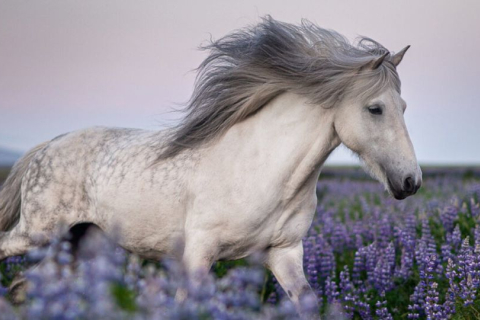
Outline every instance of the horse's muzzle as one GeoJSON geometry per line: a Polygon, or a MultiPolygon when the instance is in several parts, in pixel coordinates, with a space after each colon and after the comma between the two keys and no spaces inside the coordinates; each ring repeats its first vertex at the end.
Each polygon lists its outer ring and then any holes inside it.
{"type": "Polygon", "coordinates": [[[416,194],[416,193],[419,189],[421,187],[422,181],[420,178],[418,182],[415,182],[416,179],[411,176],[408,176],[403,179],[401,184],[399,186],[392,183],[392,182],[388,177],[388,185],[395,199],[400,200],[402,200],[409,196],[416,194]]]}

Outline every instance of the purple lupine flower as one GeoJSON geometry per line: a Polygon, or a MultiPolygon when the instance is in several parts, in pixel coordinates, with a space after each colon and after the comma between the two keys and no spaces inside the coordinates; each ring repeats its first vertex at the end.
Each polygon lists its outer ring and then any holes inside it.
{"type": "Polygon", "coordinates": [[[141,272],[141,265],[140,260],[138,256],[134,254],[130,254],[127,258],[127,263],[125,272],[123,275],[123,280],[124,282],[130,290],[137,290],[138,285],[138,281],[137,281],[140,276],[141,272]]]}
{"type": "Polygon", "coordinates": [[[270,293],[266,301],[269,304],[275,305],[278,301],[277,295],[275,291],[274,291],[270,293]]]}
{"type": "Polygon", "coordinates": [[[393,240],[396,247],[398,247],[402,245],[402,238],[406,236],[403,235],[403,230],[398,226],[393,226],[393,240]]]}
{"type": "Polygon", "coordinates": [[[379,225],[378,226],[376,241],[378,245],[378,247],[383,249],[384,248],[388,246],[390,241],[393,236],[392,228],[391,226],[391,222],[388,215],[383,215],[383,216],[379,225]]]}
{"type": "Polygon", "coordinates": [[[469,243],[469,237],[466,237],[462,243],[460,251],[458,255],[458,270],[460,279],[460,286],[459,297],[463,299],[465,306],[472,304],[474,300],[476,295],[477,289],[474,284],[473,280],[476,273],[474,269],[475,265],[475,259],[473,255],[473,251],[469,243]]]}
{"type": "Polygon", "coordinates": [[[327,298],[328,305],[329,304],[331,304],[337,301],[339,296],[338,288],[336,283],[332,277],[328,276],[325,282],[325,287],[324,291],[327,298]]]}
{"type": "Polygon", "coordinates": [[[416,219],[414,214],[410,213],[406,215],[405,220],[405,233],[407,233],[410,237],[411,238],[415,238],[416,236],[416,219]]]}
{"type": "Polygon", "coordinates": [[[475,248],[478,245],[480,245],[480,224],[478,224],[475,226],[474,233],[474,238],[475,248]]]}
{"type": "Polygon", "coordinates": [[[364,246],[364,239],[363,235],[365,231],[364,226],[362,222],[358,212],[356,212],[355,215],[354,221],[351,222],[350,233],[352,240],[353,249],[358,249],[364,246]]]}
{"type": "Polygon", "coordinates": [[[307,279],[316,295],[321,298],[321,287],[318,280],[317,259],[316,251],[314,244],[316,238],[312,236],[303,240],[304,248],[304,266],[305,272],[307,279]]]}
{"type": "Polygon", "coordinates": [[[344,269],[340,273],[340,298],[345,311],[348,317],[351,318],[353,317],[354,307],[358,299],[355,289],[350,279],[349,271],[348,266],[344,266],[344,269]]]}
{"type": "Polygon", "coordinates": [[[409,312],[407,316],[408,319],[419,319],[420,317],[423,313],[422,307],[421,307],[424,300],[423,295],[425,285],[423,281],[420,281],[417,285],[414,290],[414,293],[411,295],[410,300],[411,304],[408,305],[408,308],[409,312]]]}
{"type": "Polygon", "coordinates": [[[480,243],[476,243],[474,248],[473,259],[472,273],[473,277],[473,283],[476,289],[480,287],[480,243]]]}
{"type": "Polygon", "coordinates": [[[438,284],[435,282],[429,282],[429,286],[428,286],[425,300],[426,304],[425,307],[425,311],[428,320],[443,319],[448,319],[444,315],[442,306],[439,303],[438,291],[437,290],[438,284]]]}
{"type": "Polygon", "coordinates": [[[478,199],[470,198],[470,212],[472,217],[475,218],[479,217],[480,213],[480,204],[478,201],[478,199]]]}
{"type": "Polygon", "coordinates": [[[361,278],[361,273],[365,271],[366,270],[364,248],[361,248],[355,252],[354,265],[353,263],[352,275],[353,283],[358,287],[360,287],[363,282],[361,278]]]}
{"type": "Polygon", "coordinates": [[[449,316],[455,313],[456,309],[455,308],[456,296],[459,290],[458,285],[455,281],[457,274],[454,264],[452,259],[448,259],[447,266],[445,274],[446,277],[449,281],[449,287],[447,292],[445,296],[445,301],[443,305],[443,309],[445,316],[449,316]]]}
{"type": "Polygon", "coordinates": [[[371,311],[370,304],[366,302],[361,300],[362,299],[357,299],[355,307],[355,309],[360,315],[362,320],[369,320],[373,319],[371,313],[371,311]]]}
{"type": "Polygon", "coordinates": [[[376,310],[375,314],[377,315],[378,319],[383,320],[393,320],[393,318],[389,312],[386,306],[385,293],[386,292],[382,292],[381,295],[382,299],[376,302],[376,310]]]}
{"type": "Polygon", "coordinates": [[[393,279],[395,263],[395,250],[392,241],[386,249],[378,260],[374,272],[374,276],[375,288],[380,292],[386,292],[392,289],[393,285],[393,279]]]}
{"type": "Polygon", "coordinates": [[[477,183],[470,186],[470,191],[473,195],[473,197],[477,197],[475,198],[480,199],[480,183],[477,183]]]}
{"type": "Polygon", "coordinates": [[[417,264],[419,269],[424,269],[425,261],[425,257],[427,257],[429,253],[428,252],[427,244],[425,240],[421,239],[419,239],[416,246],[415,251],[415,260],[417,264]]]}
{"type": "Polygon", "coordinates": [[[426,249],[428,254],[435,254],[436,252],[436,243],[431,233],[430,226],[428,220],[426,220],[426,219],[422,221],[422,235],[421,240],[424,241],[427,247],[426,249]]]}
{"type": "Polygon", "coordinates": [[[423,279],[424,279],[426,285],[425,302],[424,309],[428,320],[443,319],[447,318],[444,314],[442,306],[439,303],[438,284],[434,280],[437,261],[436,255],[432,255],[426,258],[426,266],[423,279]]]}
{"type": "Polygon", "coordinates": [[[405,280],[409,278],[412,272],[413,267],[414,263],[415,251],[415,241],[416,235],[415,222],[415,218],[412,214],[408,214],[406,218],[405,226],[404,230],[401,230],[399,237],[399,241],[402,247],[401,252],[401,261],[400,268],[397,268],[396,272],[396,276],[405,280]]]}
{"type": "Polygon", "coordinates": [[[332,247],[325,241],[321,237],[317,237],[317,245],[315,248],[317,255],[318,267],[317,271],[320,276],[320,283],[324,283],[329,276],[335,271],[336,265],[335,259],[332,247]]]}
{"type": "MultiPolygon", "coordinates": [[[[441,246],[441,253],[442,261],[446,262],[450,259],[454,259],[454,255],[452,252],[452,248],[451,241],[446,240],[441,246]]],[[[451,239],[451,234],[447,234],[446,236],[447,240],[450,236],[451,239]]]]}
{"type": "Polygon", "coordinates": [[[330,243],[335,252],[342,253],[345,248],[349,248],[351,244],[350,241],[350,237],[349,233],[346,228],[346,225],[344,224],[340,221],[336,221],[331,238],[330,243]]]}
{"type": "Polygon", "coordinates": [[[458,224],[454,229],[454,230],[450,232],[446,232],[445,236],[445,240],[441,247],[442,261],[448,261],[449,258],[453,259],[457,256],[453,253],[457,253],[460,247],[461,241],[461,235],[460,230],[458,224]]]}
{"type": "Polygon", "coordinates": [[[415,255],[415,237],[406,232],[402,233],[402,241],[403,245],[401,257],[401,266],[399,272],[399,277],[406,279],[411,275],[413,267],[415,255]]]}
{"type": "Polygon", "coordinates": [[[372,210],[370,205],[366,198],[363,196],[361,196],[360,199],[360,201],[362,212],[366,213],[370,213],[372,210]]]}
{"type": "Polygon", "coordinates": [[[451,205],[444,208],[440,215],[440,219],[442,223],[444,228],[447,232],[451,232],[453,229],[455,220],[457,219],[458,215],[458,208],[454,206],[451,205]]]}
{"type": "Polygon", "coordinates": [[[472,197],[469,202],[468,211],[471,217],[473,218],[477,218],[480,214],[480,203],[478,203],[476,199],[472,197]]]}
{"type": "Polygon", "coordinates": [[[408,279],[412,273],[412,271],[414,263],[414,247],[404,247],[402,248],[401,257],[400,268],[395,269],[395,276],[404,280],[408,279]]]}
{"type": "Polygon", "coordinates": [[[452,247],[452,249],[455,251],[453,252],[458,252],[459,249],[462,242],[460,229],[458,225],[457,225],[453,231],[450,239],[452,247]]]}
{"type": "Polygon", "coordinates": [[[365,250],[365,265],[368,281],[371,285],[375,285],[375,268],[377,264],[377,257],[378,259],[377,252],[376,243],[372,243],[372,244],[366,247],[365,250]]]}
{"type": "MultiPolygon", "coordinates": [[[[411,303],[408,307],[409,311],[408,318],[411,319],[416,319],[425,314],[425,310],[427,294],[429,283],[433,278],[436,266],[436,254],[427,254],[421,258],[421,265],[419,262],[419,270],[420,280],[415,288],[413,293],[410,298],[411,303]]],[[[426,249],[425,241],[421,241],[421,243],[426,249]]]]}

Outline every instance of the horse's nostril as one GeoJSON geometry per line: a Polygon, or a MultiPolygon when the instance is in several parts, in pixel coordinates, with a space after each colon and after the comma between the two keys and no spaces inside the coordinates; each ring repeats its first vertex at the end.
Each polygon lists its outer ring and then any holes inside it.
{"type": "Polygon", "coordinates": [[[414,192],[415,188],[415,184],[412,178],[411,177],[407,177],[404,182],[404,191],[410,194],[412,194],[414,192]]]}
{"type": "Polygon", "coordinates": [[[420,188],[422,183],[420,181],[419,183],[415,185],[415,189],[414,193],[416,193],[420,188]]]}

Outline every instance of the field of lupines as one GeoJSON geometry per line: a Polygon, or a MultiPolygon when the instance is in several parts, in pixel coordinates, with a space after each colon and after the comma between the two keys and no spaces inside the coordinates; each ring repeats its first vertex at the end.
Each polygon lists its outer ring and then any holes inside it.
{"type": "MultiPolygon", "coordinates": [[[[423,188],[414,196],[402,201],[395,200],[386,194],[380,184],[369,179],[357,170],[326,170],[318,184],[319,203],[313,225],[304,241],[304,266],[309,282],[317,295],[323,318],[331,319],[480,319],[480,203],[480,169],[425,169],[423,188]]],[[[73,253],[70,242],[56,239],[50,249],[39,249],[23,257],[12,257],[0,264],[0,319],[293,319],[297,317],[294,308],[272,276],[253,260],[215,264],[213,273],[198,287],[192,287],[184,276],[181,265],[167,260],[160,262],[144,261],[118,248],[98,233],[92,233],[80,243],[80,248],[73,253]],[[19,272],[23,272],[28,281],[24,303],[14,304],[6,288],[19,272]],[[188,290],[188,296],[182,303],[175,301],[176,288],[188,290]],[[33,268],[28,268],[43,257],[45,261],[33,268]]],[[[306,309],[315,307],[315,302],[305,298],[303,302],[306,309]]]]}

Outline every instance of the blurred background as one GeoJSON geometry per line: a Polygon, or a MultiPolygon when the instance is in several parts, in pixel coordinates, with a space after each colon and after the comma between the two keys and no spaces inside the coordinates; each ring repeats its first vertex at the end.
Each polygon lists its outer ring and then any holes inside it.
{"type": "MultiPolygon", "coordinates": [[[[480,98],[480,21],[477,16],[480,11],[480,1],[383,1],[378,0],[352,1],[325,0],[280,2],[276,1],[220,1],[160,1],[88,0],[76,1],[54,0],[44,1],[0,0],[0,166],[9,166],[21,154],[35,145],[63,133],[95,125],[140,128],[156,130],[176,123],[182,115],[171,111],[187,101],[192,91],[195,75],[193,71],[207,55],[196,48],[211,38],[217,39],[238,28],[257,23],[266,13],[282,21],[297,23],[304,17],[325,28],[334,29],[352,40],[361,35],[372,37],[394,52],[408,45],[412,46],[398,70],[402,81],[402,96],[407,101],[406,122],[420,163],[424,165],[480,165],[480,109],[478,105],[480,98]]],[[[356,165],[358,160],[341,146],[327,162],[336,165],[356,165]]]]}

